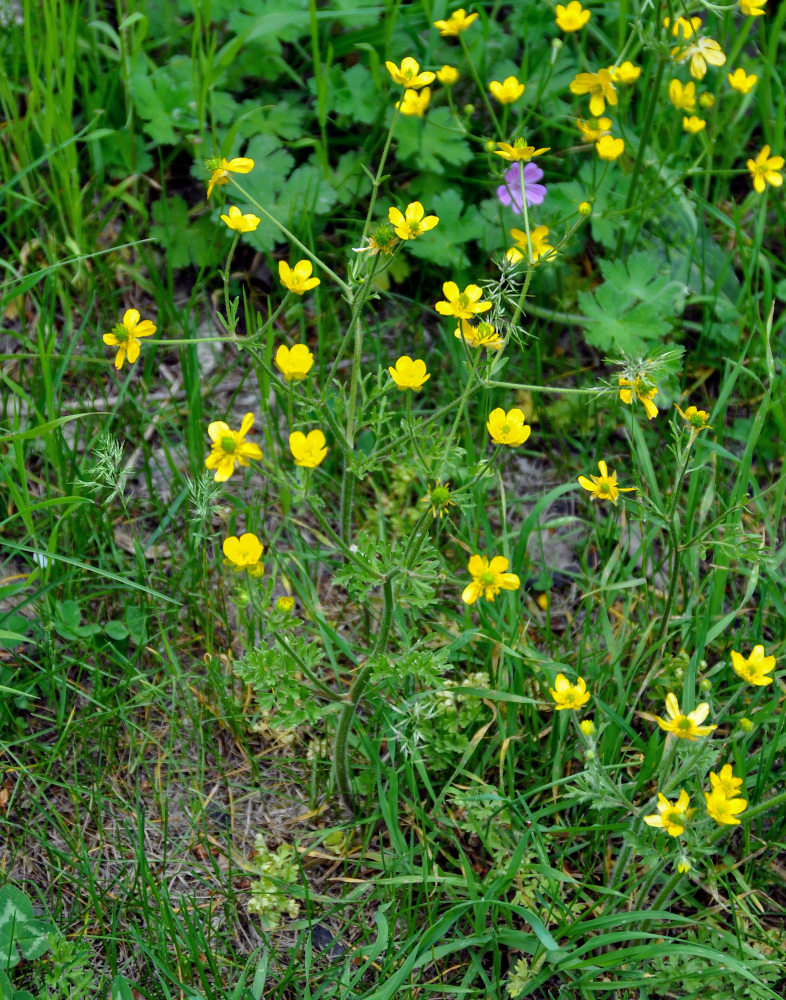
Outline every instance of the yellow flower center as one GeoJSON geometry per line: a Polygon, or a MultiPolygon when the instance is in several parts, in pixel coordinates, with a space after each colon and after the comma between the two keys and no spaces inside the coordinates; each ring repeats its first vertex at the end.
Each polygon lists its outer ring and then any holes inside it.
{"type": "Polygon", "coordinates": [[[606,496],[611,495],[613,488],[613,483],[608,477],[598,477],[598,488],[600,493],[606,496]]]}
{"type": "Polygon", "coordinates": [[[233,453],[236,448],[236,443],[233,437],[227,436],[223,436],[220,443],[223,451],[229,453],[233,453]]]}
{"type": "Polygon", "coordinates": [[[485,586],[493,586],[495,581],[495,575],[491,570],[487,570],[481,574],[480,578],[480,582],[485,586]]]}
{"type": "Polygon", "coordinates": [[[686,716],[682,716],[677,720],[676,725],[676,729],[685,732],[691,732],[693,728],[693,724],[691,720],[686,716]]]}
{"type": "Polygon", "coordinates": [[[122,323],[117,323],[112,332],[120,343],[127,343],[130,335],[128,331],[122,323]]]}
{"type": "Polygon", "coordinates": [[[510,425],[507,423],[502,426],[501,431],[504,435],[507,435],[511,433],[511,429],[510,425]]]}

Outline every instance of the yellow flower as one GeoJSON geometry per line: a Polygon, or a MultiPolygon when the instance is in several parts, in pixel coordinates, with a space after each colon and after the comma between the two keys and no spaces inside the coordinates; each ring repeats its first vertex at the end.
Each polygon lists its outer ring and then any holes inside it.
{"type": "Polygon", "coordinates": [[[449,316],[454,316],[459,319],[471,319],[475,314],[488,311],[493,304],[489,301],[481,301],[483,292],[479,286],[472,284],[466,286],[463,292],[459,292],[458,285],[452,281],[444,282],[442,287],[445,300],[438,301],[435,305],[436,311],[442,315],[449,316]]]}
{"type": "Polygon", "coordinates": [[[696,134],[706,128],[706,121],[694,115],[690,116],[684,116],[682,120],[683,129],[691,134],[696,134]]]}
{"type": "Polygon", "coordinates": [[[401,114],[405,116],[415,116],[421,118],[423,117],[430,103],[431,97],[431,89],[427,87],[420,91],[409,89],[405,90],[402,101],[396,102],[396,108],[400,110],[401,114]]]}
{"type": "Polygon", "coordinates": [[[447,20],[438,20],[433,23],[438,29],[442,37],[457,36],[471,25],[478,17],[478,13],[466,14],[465,9],[461,8],[453,12],[447,20]]]}
{"type": "Polygon", "coordinates": [[[114,346],[118,348],[115,359],[114,365],[117,370],[121,370],[126,357],[130,364],[136,361],[141,350],[137,338],[151,336],[156,332],[156,326],[149,320],[140,320],[140,312],[135,309],[127,309],[124,314],[122,321],[116,324],[112,331],[103,335],[103,342],[109,346],[114,346]]]}
{"type": "Polygon", "coordinates": [[[749,93],[755,85],[758,79],[757,74],[747,74],[745,70],[741,67],[726,76],[731,87],[736,91],[743,94],[749,93]]]}
{"type": "Polygon", "coordinates": [[[736,816],[747,808],[747,801],[743,798],[729,798],[721,792],[713,790],[709,793],[704,792],[707,813],[718,825],[740,825],[740,821],[736,816]]]}
{"type": "Polygon", "coordinates": [[[578,213],[584,216],[589,216],[592,212],[592,207],[590,203],[586,201],[582,201],[578,206],[578,213]]]}
{"type": "Polygon", "coordinates": [[[739,795],[742,789],[743,779],[733,776],[731,764],[725,764],[721,770],[719,775],[710,771],[709,777],[711,785],[712,793],[725,796],[727,798],[733,798],[739,795]]]}
{"type": "Polygon", "coordinates": [[[320,278],[311,277],[313,268],[311,261],[305,259],[297,262],[294,267],[290,268],[289,264],[283,260],[279,260],[279,276],[282,284],[291,292],[298,295],[302,295],[320,284],[320,278]]]}
{"type": "Polygon", "coordinates": [[[460,75],[458,69],[449,65],[443,65],[441,69],[436,73],[436,77],[439,82],[445,86],[453,86],[458,80],[460,75]]]}
{"type": "Polygon", "coordinates": [[[630,405],[634,398],[640,401],[644,407],[648,419],[652,419],[657,416],[659,411],[653,400],[658,391],[656,387],[650,388],[646,381],[637,376],[633,381],[620,377],[617,383],[621,386],[630,386],[620,390],[620,397],[623,403],[630,405]]]}
{"type": "Polygon", "coordinates": [[[398,208],[391,207],[388,212],[389,220],[394,227],[396,235],[403,240],[415,239],[423,233],[432,229],[438,224],[439,220],[437,216],[431,215],[424,217],[424,209],[422,204],[417,201],[407,205],[404,215],[398,208]]]}
{"type": "Polygon", "coordinates": [[[611,119],[607,117],[603,117],[593,119],[589,121],[582,119],[577,119],[576,124],[586,142],[594,142],[603,136],[609,134],[612,124],[611,119]]]}
{"type": "Polygon", "coordinates": [[[611,69],[612,81],[623,85],[630,85],[635,83],[640,77],[642,70],[629,61],[625,61],[621,65],[611,69]]]}
{"type": "Polygon", "coordinates": [[[693,406],[688,407],[684,412],[675,402],[675,407],[694,433],[704,429],[712,429],[708,424],[709,414],[707,411],[700,410],[693,406]]]}
{"type": "Polygon", "coordinates": [[[678,861],[676,868],[679,874],[687,874],[691,870],[691,866],[690,862],[687,858],[683,857],[678,861]]]}
{"type": "Polygon", "coordinates": [[[680,738],[692,741],[698,737],[708,735],[717,727],[713,725],[701,725],[709,712],[709,705],[705,702],[701,703],[692,711],[686,714],[682,713],[675,695],[669,691],[666,697],[666,709],[669,719],[665,720],[659,716],[655,717],[660,728],[680,738]]]}
{"type": "Polygon", "coordinates": [[[587,477],[579,476],[578,481],[581,486],[592,494],[591,500],[609,500],[616,505],[618,494],[622,492],[635,491],[635,488],[622,488],[618,486],[615,472],[609,473],[606,461],[600,460],[598,464],[600,475],[587,477]]]}
{"type": "Polygon", "coordinates": [[[531,427],[527,425],[525,415],[521,409],[513,408],[507,412],[502,408],[496,408],[491,411],[486,425],[493,443],[515,447],[521,445],[527,441],[531,433],[531,427]]]}
{"type": "Polygon", "coordinates": [[[587,72],[578,74],[570,84],[570,91],[577,95],[590,94],[590,113],[597,118],[602,115],[605,109],[606,102],[613,106],[618,104],[618,100],[611,74],[608,69],[601,69],[596,73],[587,72]]]}
{"type": "Polygon", "coordinates": [[[394,82],[408,89],[417,90],[433,82],[435,75],[432,71],[420,72],[419,64],[413,57],[404,57],[399,68],[393,61],[386,61],[386,66],[394,82]]]}
{"type": "Polygon", "coordinates": [[[290,595],[281,595],[276,601],[275,608],[284,614],[289,614],[294,610],[295,598],[290,595]]]}
{"type": "MultiPolygon", "coordinates": [[[[701,17],[695,16],[689,19],[682,17],[678,17],[671,28],[671,32],[674,37],[678,37],[681,33],[684,39],[690,39],[697,31],[701,25],[701,17]]],[[[669,17],[663,19],[663,26],[668,29],[671,23],[669,17]]]]}
{"type": "Polygon", "coordinates": [[[208,433],[212,443],[212,449],[205,462],[206,467],[211,470],[215,470],[214,481],[221,482],[228,480],[233,473],[236,463],[242,467],[249,466],[249,459],[260,459],[264,456],[258,445],[245,441],[245,436],[254,424],[254,415],[250,411],[243,416],[239,431],[232,431],[224,421],[212,421],[208,427],[208,433]]]}
{"type": "Polygon", "coordinates": [[[559,4],[556,5],[556,16],[555,20],[558,27],[565,32],[574,32],[583,28],[587,23],[591,16],[591,12],[582,8],[581,3],[576,0],[571,0],[566,6],[559,4]]]}
{"type": "Polygon", "coordinates": [[[454,332],[455,337],[462,340],[470,346],[475,347],[483,347],[493,350],[499,350],[503,344],[503,338],[489,322],[481,322],[476,327],[471,325],[466,319],[462,318],[459,325],[454,332]]]}
{"type": "Polygon", "coordinates": [[[520,586],[520,580],[517,575],[508,572],[509,561],[501,556],[495,556],[490,560],[475,553],[469,560],[468,569],[473,578],[472,582],[466,586],[462,594],[462,601],[467,604],[474,604],[481,596],[492,603],[500,590],[517,590],[520,586]]]}
{"type": "Polygon", "coordinates": [[[686,791],[681,789],[677,801],[671,802],[663,794],[658,793],[657,813],[649,815],[643,817],[645,823],[650,826],[664,829],[670,836],[675,837],[680,836],[684,831],[690,817],[696,809],[688,809],[690,800],[686,791]]]}
{"type": "Polygon", "coordinates": [[[772,677],[766,676],[775,668],[776,662],[774,655],[764,656],[764,645],[755,645],[748,659],[732,649],[731,653],[732,665],[736,674],[749,683],[759,686],[765,686],[773,682],[772,677]]]}
{"type": "Polygon", "coordinates": [[[506,252],[506,259],[515,265],[524,259],[528,259],[528,244],[531,243],[533,262],[537,262],[542,258],[548,259],[556,254],[556,250],[546,241],[550,230],[545,226],[539,226],[531,230],[529,242],[525,232],[514,228],[509,231],[516,244],[506,252]]]}
{"type": "Polygon", "coordinates": [[[556,676],[554,689],[548,689],[554,701],[556,710],[578,710],[590,700],[590,695],[586,688],[586,683],[582,677],[577,677],[577,681],[574,686],[564,674],[560,673],[556,676]]]}
{"type": "Polygon", "coordinates": [[[230,160],[223,158],[207,161],[207,168],[212,171],[207,191],[208,200],[214,187],[227,184],[230,173],[248,173],[254,168],[254,162],[251,158],[238,157],[230,160]]]}
{"type": "Polygon", "coordinates": [[[457,505],[451,498],[449,483],[443,483],[438,479],[434,484],[428,486],[428,495],[422,498],[422,502],[429,504],[432,514],[434,518],[441,517],[448,513],[449,507],[457,505]]]}
{"type": "Polygon", "coordinates": [[[766,12],[763,8],[768,0],[738,0],[739,7],[742,14],[749,17],[763,16],[766,12]]]}
{"type": "Polygon", "coordinates": [[[595,144],[596,151],[601,159],[608,161],[613,161],[619,158],[624,151],[625,144],[623,138],[615,138],[609,135],[603,135],[595,144]]]}
{"type": "Polygon", "coordinates": [[[715,103],[715,96],[708,92],[703,92],[698,99],[699,104],[703,109],[708,110],[714,107],[715,103]]]}
{"type": "Polygon", "coordinates": [[[589,718],[582,721],[579,725],[580,730],[585,737],[589,738],[595,735],[596,729],[593,719],[589,718]]]}
{"type": "Polygon", "coordinates": [[[395,384],[400,391],[411,389],[418,392],[425,383],[431,377],[426,368],[425,362],[419,359],[412,360],[409,356],[404,355],[396,361],[395,367],[389,367],[388,369],[395,384]]]}
{"type": "Polygon", "coordinates": [[[512,144],[501,142],[497,142],[498,149],[494,150],[495,154],[500,156],[504,159],[510,161],[528,161],[537,156],[550,150],[550,147],[546,147],[537,149],[533,146],[528,145],[525,139],[521,138],[516,138],[512,144]]]}
{"type": "Polygon", "coordinates": [[[694,112],[696,105],[696,87],[694,82],[690,81],[683,86],[680,80],[675,78],[670,81],[668,93],[669,99],[676,109],[688,112],[694,112]]]}
{"type": "Polygon", "coordinates": [[[260,218],[252,214],[242,214],[237,206],[230,206],[227,215],[222,214],[220,217],[230,229],[241,233],[252,232],[259,226],[260,218]]]}
{"type": "Polygon", "coordinates": [[[303,344],[296,344],[291,349],[284,345],[280,345],[277,349],[275,356],[275,363],[284,376],[286,381],[299,380],[306,378],[314,363],[314,358],[309,348],[303,344]]]}
{"type": "Polygon", "coordinates": [[[318,428],[310,431],[307,435],[300,431],[292,432],[289,436],[289,447],[297,466],[308,468],[316,468],[324,459],[327,453],[325,434],[318,428]]]}
{"type": "Polygon", "coordinates": [[[523,94],[525,90],[525,85],[519,82],[515,76],[509,76],[501,83],[497,81],[490,82],[489,87],[489,91],[496,100],[502,104],[511,104],[520,98],[523,94]]]}
{"type": "Polygon", "coordinates": [[[712,38],[702,37],[691,45],[681,48],[672,48],[671,56],[678,62],[690,58],[689,70],[692,77],[699,80],[703,79],[707,70],[707,64],[718,67],[725,63],[726,57],[722,51],[719,43],[712,38]]]}
{"type": "Polygon", "coordinates": [[[780,187],[784,181],[779,171],[784,167],[784,158],[780,156],[770,156],[770,145],[765,145],[754,160],[748,158],[747,167],[751,174],[754,188],[759,194],[765,190],[765,184],[768,183],[775,187],[780,187]]]}
{"type": "Polygon", "coordinates": [[[254,576],[260,576],[264,574],[264,567],[260,561],[264,550],[262,543],[254,533],[247,532],[239,537],[231,536],[224,540],[222,547],[225,557],[233,566],[235,572],[246,570],[254,576]]]}

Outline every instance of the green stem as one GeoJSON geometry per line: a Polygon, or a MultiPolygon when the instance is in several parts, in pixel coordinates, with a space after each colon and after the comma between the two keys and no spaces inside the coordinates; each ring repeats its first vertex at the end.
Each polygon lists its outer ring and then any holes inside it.
{"type": "MultiPolygon", "coordinates": [[[[400,112],[400,108],[396,107],[386,139],[375,176],[372,182],[372,190],[361,239],[361,243],[367,236],[372,217],[379,188],[382,182],[384,166],[389,152],[395,128],[400,112]]],[[[351,269],[352,278],[356,280],[360,264],[358,255],[351,269]]]]}
{"type": "MultiPolygon", "coordinates": [[[[649,99],[642,130],[640,143],[638,148],[624,209],[627,213],[633,204],[646,153],[652,133],[652,126],[655,110],[661,103],[660,87],[666,63],[665,58],[660,58],[656,69],[655,78],[649,93],[649,99]]],[[[621,258],[627,229],[622,227],[617,243],[616,252],[617,258],[621,258]]]]}
{"type": "Polygon", "coordinates": [[[343,473],[341,482],[340,503],[340,520],[341,540],[345,546],[349,546],[351,535],[351,519],[355,480],[354,474],[348,463],[346,464],[343,473]]]}
{"type": "Polygon", "coordinates": [[[498,137],[502,137],[503,133],[484,86],[480,79],[476,68],[462,34],[459,34],[459,40],[465,57],[469,65],[471,73],[494,125],[495,131],[498,137]]]}
{"type": "MultiPolygon", "coordinates": [[[[524,218],[526,236],[527,240],[528,261],[530,272],[534,266],[534,261],[530,231],[527,200],[525,192],[524,169],[524,164],[523,160],[518,160],[519,167],[520,187],[522,199],[522,210],[524,218]]],[[[519,301],[519,306],[523,303],[524,293],[529,284],[530,274],[529,270],[523,291],[519,301]]]]}
{"type": "MultiPolygon", "coordinates": [[[[232,259],[239,239],[239,233],[235,232],[231,246],[228,255],[225,269],[223,273],[223,280],[225,311],[227,323],[229,323],[231,314],[230,308],[229,291],[229,282],[232,259]]],[[[233,323],[233,328],[231,332],[233,339],[236,331],[236,323],[233,323]]]]}
{"type": "Polygon", "coordinates": [[[465,406],[471,391],[479,360],[480,352],[476,351],[472,359],[470,370],[459,404],[451,430],[445,446],[437,477],[441,478],[442,472],[448,458],[458,426],[463,415],[465,406]]]}
{"type": "Polygon", "coordinates": [[[339,718],[334,745],[334,772],[339,792],[347,808],[353,816],[356,812],[356,803],[352,789],[348,748],[348,740],[356,710],[374,666],[376,657],[386,649],[392,619],[393,605],[393,576],[390,574],[385,577],[383,584],[383,604],[381,620],[375,643],[367,661],[356,676],[345,701],[339,718]]]}

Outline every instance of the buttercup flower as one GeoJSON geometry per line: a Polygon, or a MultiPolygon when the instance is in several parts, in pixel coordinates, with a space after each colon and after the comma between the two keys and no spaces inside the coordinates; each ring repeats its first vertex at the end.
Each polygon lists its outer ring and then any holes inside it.
{"type": "Polygon", "coordinates": [[[577,119],[576,124],[586,142],[595,142],[603,136],[609,134],[612,124],[611,119],[607,117],[603,117],[593,119],[589,121],[582,119],[577,119]]]}
{"type": "Polygon", "coordinates": [[[578,710],[590,700],[590,695],[586,688],[586,684],[583,678],[578,677],[575,685],[571,684],[567,677],[560,672],[556,677],[554,689],[548,689],[554,701],[556,710],[578,710]]]}
{"type": "Polygon", "coordinates": [[[517,590],[520,586],[520,580],[517,575],[508,572],[509,561],[504,557],[496,556],[491,559],[475,554],[469,559],[468,570],[473,578],[472,582],[466,586],[462,594],[462,602],[469,604],[473,604],[481,597],[493,602],[500,590],[517,590]]]}
{"type": "Polygon", "coordinates": [[[699,95],[698,102],[703,109],[708,110],[714,107],[715,103],[715,97],[712,93],[704,92],[699,95]]]}
{"type": "Polygon", "coordinates": [[[112,331],[103,334],[102,340],[106,345],[118,348],[113,366],[120,371],[126,358],[129,363],[134,363],[138,358],[140,351],[138,338],[152,336],[156,331],[157,327],[149,320],[141,320],[139,311],[135,309],[127,309],[124,314],[122,321],[116,324],[112,331]]]}
{"type": "Polygon", "coordinates": [[[743,68],[737,68],[734,72],[727,75],[728,81],[731,87],[736,91],[743,94],[749,93],[755,85],[758,79],[757,74],[747,74],[743,68]]]}
{"type": "Polygon", "coordinates": [[[222,214],[220,217],[230,229],[242,233],[255,231],[259,224],[260,218],[252,214],[242,214],[237,206],[231,206],[228,211],[228,214],[222,214]]]}
{"type": "Polygon", "coordinates": [[[615,472],[609,473],[606,462],[602,460],[598,462],[600,476],[579,476],[578,481],[581,486],[592,494],[591,500],[609,500],[616,505],[618,494],[622,492],[635,491],[635,488],[623,488],[618,486],[615,472]]]}
{"type": "Polygon", "coordinates": [[[565,32],[574,32],[579,30],[585,26],[591,16],[591,12],[582,8],[581,3],[577,0],[572,0],[565,6],[557,3],[556,10],[556,16],[555,20],[558,27],[565,32]]]}
{"type": "Polygon", "coordinates": [[[743,798],[728,798],[724,794],[713,791],[704,795],[707,813],[718,825],[740,825],[740,820],[736,817],[747,808],[747,801],[743,798]]]}
{"type": "Polygon", "coordinates": [[[214,187],[227,184],[230,173],[248,173],[254,168],[254,162],[251,158],[238,157],[230,160],[223,158],[207,161],[207,168],[212,171],[207,190],[207,198],[209,199],[214,187]]]}
{"type": "Polygon", "coordinates": [[[666,697],[666,709],[669,719],[665,720],[659,716],[655,717],[660,728],[680,738],[692,741],[698,737],[708,735],[717,727],[713,725],[701,725],[709,712],[709,705],[705,702],[701,703],[692,711],[686,714],[682,713],[675,695],[669,691],[666,697]]]}
{"type": "Polygon", "coordinates": [[[629,61],[625,61],[619,66],[611,68],[612,80],[615,84],[630,85],[635,83],[641,75],[642,70],[629,61]]]}
{"type": "Polygon", "coordinates": [[[766,12],[763,8],[768,0],[738,0],[738,5],[742,14],[749,17],[763,16],[766,12]]]}
{"type": "Polygon", "coordinates": [[[584,216],[589,216],[592,212],[592,207],[590,203],[586,201],[582,201],[578,206],[578,213],[584,216]]]}
{"type": "Polygon", "coordinates": [[[754,160],[748,158],[747,167],[751,174],[754,189],[759,193],[764,192],[766,183],[779,188],[783,182],[783,178],[779,171],[784,167],[784,158],[780,156],[770,156],[770,145],[765,145],[754,160]]]}
{"type": "Polygon", "coordinates": [[[388,212],[388,216],[396,234],[402,240],[414,239],[423,233],[435,227],[439,221],[438,217],[433,215],[425,216],[423,205],[417,201],[407,205],[404,215],[398,208],[391,207],[388,212]]]}
{"type": "Polygon", "coordinates": [[[449,65],[445,65],[436,73],[436,77],[439,82],[445,86],[451,86],[455,84],[459,78],[460,75],[458,69],[449,65]]]}
{"type": "Polygon", "coordinates": [[[645,823],[650,826],[664,829],[670,836],[675,837],[680,836],[684,831],[688,821],[695,809],[688,809],[690,801],[687,791],[681,790],[677,800],[673,802],[669,801],[663,794],[658,793],[657,813],[649,815],[643,817],[645,823]]]}
{"type": "Polygon", "coordinates": [[[683,129],[691,134],[696,134],[706,128],[706,121],[694,115],[690,116],[684,116],[682,120],[683,129]]]}
{"type": "Polygon", "coordinates": [[[443,483],[438,479],[433,485],[429,485],[427,496],[422,498],[422,502],[429,504],[432,514],[434,518],[441,518],[448,513],[449,507],[457,505],[451,498],[449,483],[443,483]]]}
{"type": "Polygon", "coordinates": [[[440,301],[435,304],[436,311],[442,315],[468,319],[472,318],[475,314],[488,311],[493,304],[489,301],[482,300],[482,289],[474,284],[467,285],[463,292],[459,292],[458,285],[452,281],[444,282],[442,288],[445,299],[440,301]]]}
{"type": "Polygon", "coordinates": [[[676,408],[682,417],[690,427],[693,432],[697,432],[704,429],[711,429],[708,424],[709,414],[707,411],[697,409],[695,406],[689,406],[685,412],[675,403],[676,408]]]}
{"type": "Polygon", "coordinates": [[[506,413],[503,408],[496,408],[491,411],[486,425],[493,443],[507,445],[513,447],[519,446],[527,441],[531,433],[531,427],[527,425],[524,412],[517,408],[513,408],[506,413]]]}
{"type": "MultiPolygon", "coordinates": [[[[676,18],[671,30],[672,36],[677,37],[681,34],[684,39],[689,39],[697,32],[701,25],[701,17],[695,16],[689,19],[682,17],[676,18]]],[[[668,29],[671,23],[669,17],[664,17],[663,22],[664,27],[668,29]]]]}
{"type": "Polygon", "coordinates": [[[696,105],[696,87],[694,81],[690,81],[684,86],[679,79],[674,78],[670,81],[668,93],[669,99],[676,109],[688,112],[694,112],[696,105]]]}
{"type": "Polygon", "coordinates": [[[205,461],[206,469],[215,470],[214,481],[221,482],[228,480],[233,473],[236,463],[242,467],[248,466],[250,459],[260,459],[264,456],[258,445],[245,441],[245,436],[254,424],[254,415],[249,411],[243,416],[239,431],[232,431],[224,421],[212,421],[208,427],[208,433],[212,443],[212,449],[205,461]]]}
{"type": "Polygon", "coordinates": [[[731,764],[724,765],[719,774],[710,772],[709,776],[710,780],[712,793],[722,795],[727,798],[734,798],[740,794],[743,782],[743,779],[733,776],[731,764]]]}
{"type": "Polygon", "coordinates": [[[275,608],[284,614],[291,614],[294,608],[295,600],[293,596],[289,595],[283,595],[276,599],[275,608]]]}
{"type": "Polygon", "coordinates": [[[280,345],[277,349],[274,360],[276,365],[282,373],[287,381],[304,379],[315,363],[313,355],[307,346],[303,344],[298,344],[289,349],[286,345],[280,345]]]}
{"type": "Polygon", "coordinates": [[[403,99],[395,104],[396,108],[400,110],[401,114],[405,116],[415,116],[421,118],[423,117],[430,103],[431,97],[431,89],[427,87],[420,91],[409,89],[405,90],[403,99]]]}
{"type": "MultiPolygon", "coordinates": [[[[523,214],[521,177],[522,169],[520,163],[513,163],[504,174],[504,184],[496,188],[496,192],[498,199],[503,205],[512,209],[515,214],[523,214]]],[[[536,182],[543,177],[543,170],[535,163],[527,163],[523,166],[524,194],[528,206],[539,205],[544,201],[547,191],[546,187],[536,182]]]]}
{"type": "Polygon", "coordinates": [[[391,255],[399,241],[392,226],[388,221],[384,221],[379,224],[374,232],[367,237],[367,245],[363,247],[353,248],[355,253],[368,252],[373,255],[381,252],[384,255],[391,255]]]}
{"type": "Polygon", "coordinates": [[[421,72],[418,62],[413,57],[407,57],[402,60],[400,67],[391,61],[386,61],[386,66],[394,82],[408,89],[417,90],[433,82],[436,75],[430,71],[421,72]]]}
{"type": "Polygon", "coordinates": [[[759,686],[765,686],[772,683],[773,678],[767,675],[775,668],[776,662],[774,655],[765,656],[763,645],[756,645],[747,659],[735,650],[731,651],[732,666],[736,674],[749,683],[759,686]]]}
{"type": "Polygon", "coordinates": [[[508,76],[503,83],[496,81],[489,82],[489,90],[493,97],[501,104],[511,104],[520,98],[523,94],[525,90],[525,85],[519,82],[515,76],[508,76]]]}
{"type": "Polygon", "coordinates": [[[419,359],[413,360],[406,355],[399,358],[396,362],[395,367],[389,367],[388,369],[395,384],[400,391],[411,389],[415,391],[420,390],[427,380],[431,377],[426,368],[425,362],[419,359]]]}
{"type": "Polygon", "coordinates": [[[503,338],[489,322],[482,322],[473,327],[466,319],[462,318],[459,325],[454,332],[455,337],[462,340],[470,346],[475,347],[484,347],[488,349],[497,350],[503,346],[503,338]]]}
{"type": "Polygon", "coordinates": [[[496,143],[499,148],[495,150],[495,154],[509,161],[527,161],[550,150],[550,147],[546,147],[537,149],[533,146],[528,145],[525,139],[521,138],[516,138],[512,144],[501,142],[496,143]]]}
{"type": "Polygon", "coordinates": [[[318,428],[310,431],[307,435],[300,431],[292,432],[289,436],[289,446],[297,466],[308,468],[316,468],[324,459],[327,453],[325,434],[318,428]]]}
{"type": "Polygon", "coordinates": [[[320,279],[312,276],[313,266],[311,261],[305,259],[297,262],[292,269],[285,260],[279,260],[279,276],[282,284],[291,292],[298,295],[302,295],[320,284],[320,279]]]}
{"type": "Polygon", "coordinates": [[[528,259],[528,246],[530,241],[531,243],[533,262],[537,262],[542,258],[548,258],[556,254],[555,248],[546,241],[550,230],[545,226],[538,226],[530,231],[531,241],[527,240],[526,232],[514,228],[509,231],[516,244],[506,252],[506,259],[515,265],[524,259],[528,259]]]}
{"type": "Polygon", "coordinates": [[[620,398],[624,404],[630,405],[634,398],[641,402],[644,407],[648,419],[652,419],[657,416],[659,411],[653,400],[658,391],[656,387],[650,387],[644,379],[637,377],[632,381],[620,376],[617,385],[629,387],[620,389],[620,398]]]}
{"type": "Polygon", "coordinates": [[[720,44],[712,38],[703,37],[698,39],[691,45],[681,48],[673,49],[671,55],[678,62],[690,58],[689,70],[692,77],[699,80],[703,79],[707,70],[707,64],[718,67],[724,64],[727,56],[722,52],[720,44]]]}
{"type": "Polygon", "coordinates": [[[606,102],[612,106],[617,105],[618,100],[611,74],[608,69],[601,68],[597,73],[586,72],[578,74],[570,84],[570,91],[577,95],[590,94],[590,113],[597,118],[602,115],[605,109],[606,102]]]}
{"type": "Polygon", "coordinates": [[[453,12],[447,20],[438,20],[434,22],[434,26],[439,30],[441,36],[446,37],[453,36],[457,36],[471,25],[478,17],[478,13],[466,14],[465,9],[461,8],[453,12]]]}
{"type": "Polygon", "coordinates": [[[613,161],[619,158],[624,151],[624,140],[621,138],[615,138],[609,135],[603,135],[595,144],[596,151],[601,159],[608,161],[613,161]]]}
{"type": "Polygon", "coordinates": [[[588,738],[594,736],[596,732],[596,728],[592,718],[587,718],[589,719],[582,720],[579,727],[583,735],[588,738]]]}
{"type": "Polygon", "coordinates": [[[254,533],[247,532],[239,537],[231,536],[224,540],[222,547],[225,557],[232,565],[235,572],[240,572],[247,570],[252,576],[260,576],[264,574],[264,567],[260,561],[264,550],[262,543],[254,533]]]}

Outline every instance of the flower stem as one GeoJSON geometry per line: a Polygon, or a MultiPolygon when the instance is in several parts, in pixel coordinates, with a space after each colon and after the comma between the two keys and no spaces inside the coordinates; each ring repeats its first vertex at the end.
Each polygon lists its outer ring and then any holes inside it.
{"type": "Polygon", "coordinates": [[[356,804],[351,783],[348,749],[348,740],[356,710],[375,664],[376,657],[386,649],[392,619],[393,605],[393,573],[389,573],[384,580],[382,590],[383,602],[382,615],[376,640],[367,661],[356,676],[345,701],[339,718],[334,745],[334,772],[339,792],[347,808],[353,816],[356,812],[356,804]]]}
{"type": "Polygon", "coordinates": [[[473,383],[479,360],[480,353],[478,350],[472,359],[470,370],[452,427],[446,443],[438,473],[436,478],[441,478],[443,470],[449,455],[451,447],[466,405],[473,383]]]}
{"type": "Polygon", "coordinates": [[[459,40],[465,57],[469,65],[471,73],[481,95],[493,123],[497,136],[501,138],[503,134],[498,120],[491,104],[484,85],[481,81],[467,45],[462,34],[459,34],[459,40]]]}

